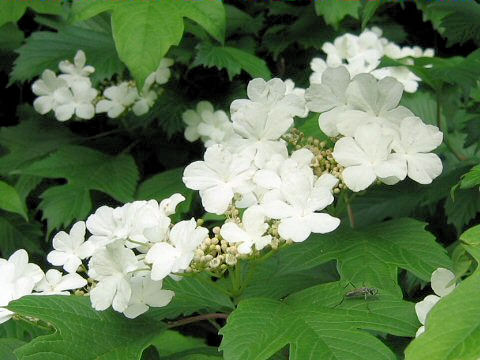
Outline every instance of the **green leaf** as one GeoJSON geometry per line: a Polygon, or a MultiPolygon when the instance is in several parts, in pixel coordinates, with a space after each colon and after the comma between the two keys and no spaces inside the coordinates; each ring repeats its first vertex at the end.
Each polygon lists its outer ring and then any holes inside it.
{"type": "Polygon", "coordinates": [[[437,125],[437,105],[436,101],[434,97],[430,92],[422,91],[418,91],[413,94],[404,93],[401,100],[401,105],[405,106],[410,110],[417,116],[421,118],[425,123],[432,125],[437,125]]]}
{"type": "Polygon", "coordinates": [[[92,206],[90,196],[88,189],[74,185],[66,184],[67,185],[53,186],[44,191],[41,195],[42,200],[38,208],[42,210],[42,219],[47,219],[48,228],[46,232],[50,233],[53,229],[66,228],[75,220],[85,220],[91,211],[92,206]]]}
{"type": "Polygon", "coordinates": [[[200,360],[217,359],[220,355],[216,347],[208,347],[203,339],[186,336],[178,332],[170,330],[164,332],[154,340],[153,344],[157,350],[161,359],[170,360],[178,359],[187,360],[191,360],[196,359],[200,360]]]}
{"type": "Polygon", "coordinates": [[[480,225],[470,228],[461,235],[460,238],[463,248],[476,260],[477,264],[480,264],[480,225]]]}
{"type": "Polygon", "coordinates": [[[475,187],[479,185],[480,185],[480,165],[477,165],[472,168],[468,173],[464,175],[461,181],[461,188],[464,189],[475,187]]]}
{"type": "Polygon", "coordinates": [[[365,330],[371,330],[403,336],[413,336],[418,325],[412,303],[405,302],[386,292],[380,292],[376,299],[367,303],[364,299],[346,300],[340,304],[346,290],[343,283],[336,282],[317,286],[291,296],[284,301],[256,298],[241,301],[236,309],[229,317],[226,325],[221,331],[223,338],[220,349],[224,351],[224,359],[260,360],[267,359],[285,346],[289,344],[289,359],[296,360],[313,359],[395,359],[394,355],[386,345],[365,330]]]}
{"type": "Polygon", "coordinates": [[[226,69],[230,79],[239,74],[243,70],[253,77],[260,77],[267,80],[271,78],[271,74],[264,60],[261,59],[245,51],[231,47],[219,46],[215,46],[207,43],[203,43],[198,46],[198,50],[192,66],[197,66],[201,65],[207,67],[215,67],[219,69],[226,69]]]}
{"type": "Polygon", "coordinates": [[[340,23],[345,17],[349,15],[357,19],[359,18],[359,11],[361,7],[361,1],[328,0],[319,0],[315,2],[315,11],[317,15],[321,15],[324,17],[326,24],[333,26],[336,30],[340,23]]]}
{"type": "Polygon", "coordinates": [[[177,213],[184,213],[189,211],[195,193],[191,190],[186,188],[182,180],[184,168],[183,167],[165,171],[151,177],[140,184],[137,190],[136,199],[143,200],[148,200],[153,199],[160,201],[176,193],[180,193],[187,199],[177,207],[177,213]]]}
{"type": "Polygon", "coordinates": [[[480,192],[475,187],[470,189],[460,189],[455,192],[454,198],[449,196],[445,205],[445,210],[447,217],[447,223],[454,225],[458,232],[461,232],[462,228],[472,220],[480,210],[480,192]]]}
{"type": "Polygon", "coordinates": [[[24,34],[16,25],[11,23],[7,23],[0,28],[0,50],[12,51],[19,47],[22,43],[24,39],[24,34]]]}
{"type": "Polygon", "coordinates": [[[421,279],[429,281],[432,272],[439,267],[451,268],[451,262],[442,246],[435,242],[434,236],[424,229],[426,224],[412,219],[404,218],[373,225],[361,230],[353,230],[345,227],[325,235],[313,235],[305,242],[288,247],[280,252],[278,260],[282,262],[282,267],[290,272],[299,271],[310,269],[332,260],[338,260],[337,269],[342,279],[350,281],[357,286],[364,284],[394,291],[399,291],[396,285],[398,268],[406,269],[421,279]]]}
{"type": "Polygon", "coordinates": [[[20,248],[24,248],[30,253],[34,253],[38,254],[42,252],[39,246],[42,240],[42,233],[40,224],[34,221],[27,222],[18,216],[9,214],[3,214],[0,217],[0,247],[3,258],[7,257],[20,248]]]}
{"type": "Polygon", "coordinates": [[[180,281],[175,281],[169,278],[164,283],[164,288],[175,292],[175,296],[170,304],[162,308],[157,308],[149,310],[159,319],[168,318],[175,318],[181,315],[189,315],[195,312],[229,312],[235,307],[224,289],[213,281],[205,274],[196,274],[193,276],[186,276],[180,281]]]}
{"type": "Polygon", "coordinates": [[[426,329],[425,333],[414,340],[408,347],[405,353],[405,360],[423,360],[427,356],[429,360],[452,360],[456,359],[469,360],[477,360],[480,353],[480,303],[478,300],[480,297],[480,272],[476,272],[461,283],[453,292],[439,301],[429,313],[426,322],[426,329]]]}
{"type": "Polygon", "coordinates": [[[17,50],[19,55],[15,61],[14,68],[10,75],[10,82],[31,80],[33,78],[40,75],[45,69],[57,70],[59,61],[68,60],[72,61],[79,48],[85,52],[88,64],[95,67],[95,72],[90,76],[95,83],[110,78],[115,74],[121,74],[124,69],[123,65],[119,60],[115,48],[111,32],[98,29],[91,29],[78,26],[66,26],[57,32],[50,32],[44,31],[34,32],[26,41],[24,45],[17,50]]]}
{"type": "Polygon", "coordinates": [[[8,153],[0,157],[0,173],[5,174],[9,174],[13,171],[21,168],[29,163],[42,157],[64,145],[74,142],[78,138],[68,130],[66,126],[58,122],[42,121],[37,121],[45,119],[35,119],[23,120],[20,124],[14,127],[4,127],[0,128],[0,145],[8,150],[8,153]]]}
{"type": "Polygon", "coordinates": [[[319,114],[317,113],[310,113],[308,117],[304,119],[300,119],[295,123],[295,127],[303,133],[307,137],[313,137],[322,141],[330,141],[330,139],[327,135],[323,133],[319,126],[318,122],[319,114]]]}
{"type": "Polygon", "coordinates": [[[27,344],[19,348],[15,352],[19,360],[43,360],[47,358],[51,360],[99,360],[140,359],[143,350],[150,345],[154,337],[164,330],[164,326],[161,322],[155,321],[147,316],[143,316],[134,320],[125,318],[122,314],[117,313],[110,309],[105,311],[97,311],[92,308],[88,297],[66,296],[28,296],[10,303],[8,308],[21,316],[33,317],[53,325],[57,331],[49,335],[37,337],[27,344]]]}
{"type": "Polygon", "coordinates": [[[0,358],[3,360],[17,360],[17,357],[14,355],[13,351],[21,346],[25,344],[25,342],[18,339],[12,338],[0,338],[0,358]]]}
{"type": "Polygon", "coordinates": [[[429,8],[434,11],[439,10],[443,15],[440,20],[440,27],[446,29],[440,33],[448,39],[448,47],[458,43],[462,44],[469,40],[474,40],[478,45],[480,42],[480,5],[474,1],[463,1],[457,3],[441,2],[443,3],[432,4],[429,8]]]}
{"type": "Polygon", "coordinates": [[[104,1],[76,2],[73,7],[74,19],[86,19],[104,11],[113,10],[112,19],[112,25],[116,48],[120,59],[126,64],[141,87],[146,77],[157,69],[160,62],[171,46],[179,44],[184,31],[183,17],[187,17],[201,25],[212,37],[223,43],[225,28],[225,11],[221,2],[180,2],[172,0],[154,0],[146,2],[142,1],[113,3],[104,1]]]}
{"type": "Polygon", "coordinates": [[[22,174],[39,176],[47,178],[63,178],[67,179],[70,185],[82,188],[97,190],[106,193],[115,199],[121,202],[133,201],[136,187],[139,175],[138,170],[132,157],[128,155],[123,154],[116,156],[111,156],[95,150],[86,147],[71,145],[63,147],[45,158],[21,169],[18,172],[22,174]]]}
{"type": "Polygon", "coordinates": [[[32,8],[35,12],[43,14],[53,14],[57,15],[61,13],[62,9],[63,1],[56,0],[52,1],[39,0],[19,1],[14,1],[4,0],[0,2],[0,27],[6,23],[11,22],[16,23],[24,14],[27,8],[28,7],[32,8]]]}
{"type": "Polygon", "coordinates": [[[76,219],[84,219],[91,210],[90,190],[96,190],[106,193],[119,202],[126,202],[133,201],[139,175],[134,159],[129,155],[122,154],[117,156],[111,156],[86,147],[70,145],[62,148],[42,159],[17,171],[19,174],[58,179],[63,178],[67,179],[68,184],[51,187],[41,194],[42,201],[38,207],[43,210],[43,218],[47,219],[49,232],[62,226],[67,226],[76,219]]]}
{"type": "Polygon", "coordinates": [[[365,29],[368,23],[378,9],[382,4],[382,0],[374,0],[376,1],[367,0],[366,4],[364,4],[364,5],[361,12],[361,17],[362,21],[361,25],[362,29],[365,29]]]}
{"type": "Polygon", "coordinates": [[[24,219],[28,220],[26,206],[22,200],[16,189],[7,183],[0,180],[0,209],[1,209],[21,215],[24,219]]]}

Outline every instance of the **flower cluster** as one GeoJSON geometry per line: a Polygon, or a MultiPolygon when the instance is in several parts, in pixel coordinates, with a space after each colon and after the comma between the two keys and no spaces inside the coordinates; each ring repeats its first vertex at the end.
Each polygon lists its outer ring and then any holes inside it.
{"type": "MultiPolygon", "coordinates": [[[[382,79],[389,76],[395,78],[404,85],[405,91],[413,93],[417,90],[419,78],[405,67],[388,67],[378,68],[380,61],[383,56],[387,56],[393,59],[403,59],[409,57],[431,57],[435,54],[432,49],[428,49],[424,50],[417,46],[413,47],[401,47],[383,37],[381,29],[376,27],[364,30],[359,36],[348,33],[336,38],[333,43],[327,42],[323,44],[322,48],[323,52],[327,54],[326,60],[319,58],[314,58],[310,64],[313,71],[314,71],[310,78],[311,83],[321,83],[321,78],[324,71],[329,67],[336,67],[342,65],[346,67],[352,77],[362,73],[370,73],[378,79],[382,79]]],[[[404,62],[407,65],[413,64],[412,59],[405,59],[404,62]]]]}
{"type": "MultiPolygon", "coordinates": [[[[195,251],[208,236],[208,230],[197,225],[194,219],[181,221],[173,225],[169,216],[175,213],[176,206],[185,199],[181,194],[175,194],[159,203],[155,200],[131,202],[116,208],[102,206],[84,222],[80,221],[73,225],[70,233],[58,232],[53,239],[53,250],[48,255],[47,260],[54,266],[61,267],[68,274],[64,275],[55,269],[51,269],[44,275],[38,266],[28,263],[28,256],[24,250],[19,250],[7,260],[0,260],[0,284],[2,296],[0,306],[6,306],[10,301],[31,293],[34,289],[38,294],[70,294],[65,290],[83,289],[75,292],[80,295],[89,294],[93,308],[97,310],[104,310],[110,307],[130,318],[136,317],[153,307],[167,306],[174,295],[173,291],[162,289],[162,281],[169,276],[176,280],[180,280],[180,274],[188,270],[195,255],[195,251]],[[87,229],[91,236],[86,239],[87,229]]],[[[7,310],[1,310],[0,318],[6,320],[13,314],[7,310]]]]}
{"type": "MultiPolygon", "coordinates": [[[[267,246],[277,246],[279,240],[298,242],[306,240],[311,233],[326,233],[334,230],[339,224],[339,220],[325,213],[319,213],[334,201],[333,190],[339,180],[327,171],[321,175],[312,168],[316,158],[312,152],[306,148],[299,149],[289,154],[286,141],[282,139],[292,127],[295,116],[303,117],[308,113],[303,95],[279,79],[273,79],[267,82],[261,79],[253,79],[247,87],[248,99],[235,100],[231,105],[231,122],[226,123],[233,132],[225,141],[207,147],[203,161],[197,161],[187,166],[184,172],[183,180],[187,187],[199,191],[205,210],[216,214],[224,214],[231,208],[246,208],[241,219],[233,218],[222,226],[219,233],[220,237],[229,244],[235,244],[239,254],[248,254],[262,249],[267,246]],[[273,224],[278,235],[274,237],[270,234],[273,224]]],[[[208,117],[212,112],[210,108],[206,110],[197,111],[197,120],[208,117]]],[[[206,120],[199,120],[200,125],[206,120]]]]}
{"type": "Polygon", "coordinates": [[[425,124],[408,109],[399,105],[403,91],[402,84],[390,76],[379,80],[370,74],[359,74],[351,79],[349,71],[343,66],[328,68],[323,72],[320,84],[311,84],[306,93],[307,107],[312,111],[321,113],[318,125],[327,136],[335,137],[336,141],[332,156],[343,168],[341,176],[348,189],[357,192],[365,189],[377,180],[389,184],[394,184],[408,177],[422,184],[428,184],[442,172],[442,164],[440,158],[431,152],[441,144],[444,135],[437,127],[425,124]]]}
{"type": "Polygon", "coordinates": [[[171,75],[169,67],[174,63],[171,59],[162,59],[157,70],[148,76],[142,89],[138,90],[133,81],[126,81],[106,87],[102,92],[92,86],[90,76],[95,70],[94,66],[86,65],[86,57],[84,51],[80,50],[75,55],[73,64],[67,60],[59,62],[59,67],[61,74],[57,76],[53,71],[48,69],[43,72],[40,79],[36,80],[32,86],[33,93],[38,96],[33,103],[35,110],[41,114],[45,114],[53,110],[58,121],[69,121],[75,114],[76,118],[87,120],[93,118],[96,113],[107,113],[107,117],[114,118],[131,109],[137,116],[145,114],[153,105],[161,90],[156,85],[161,85],[166,83],[171,75]]]}
{"type": "Polygon", "coordinates": [[[456,286],[455,282],[455,275],[449,269],[439,268],[433,272],[431,276],[431,286],[433,290],[436,295],[427,295],[422,301],[418,302],[415,306],[416,313],[419,320],[422,325],[417,331],[416,338],[425,332],[425,322],[428,314],[431,310],[442,297],[446,296],[454,290],[456,286]]]}

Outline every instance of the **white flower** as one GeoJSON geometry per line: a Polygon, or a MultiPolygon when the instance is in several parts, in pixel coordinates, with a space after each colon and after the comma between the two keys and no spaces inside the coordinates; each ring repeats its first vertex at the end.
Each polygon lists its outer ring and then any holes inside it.
{"type": "Polygon", "coordinates": [[[151,307],[163,307],[169,304],[174,295],[175,295],[173,291],[162,289],[162,281],[154,281],[147,277],[142,277],[136,276],[131,279],[130,283],[132,292],[129,304],[123,313],[128,318],[135,318],[144,313],[151,307]]]}
{"type": "Polygon", "coordinates": [[[170,243],[164,242],[156,243],[148,252],[145,259],[146,262],[152,264],[151,276],[152,280],[161,280],[171,273],[180,273],[187,269],[194,256],[194,251],[208,235],[208,230],[202,227],[198,227],[194,218],[188,221],[182,221],[174,225],[171,230],[169,236],[170,243]]]}
{"type": "Polygon", "coordinates": [[[184,112],[182,115],[183,122],[187,125],[184,134],[186,139],[191,142],[198,140],[200,137],[206,147],[217,144],[224,144],[229,140],[235,136],[232,124],[225,112],[220,110],[214,111],[212,104],[207,101],[200,101],[197,105],[195,110],[190,109],[184,112]]]}
{"type": "Polygon", "coordinates": [[[338,140],[335,145],[333,153],[334,159],[341,165],[345,167],[342,173],[343,179],[348,188],[355,192],[357,192],[365,189],[375,181],[377,177],[381,179],[384,178],[394,177],[400,180],[404,179],[407,171],[405,162],[397,157],[391,155],[391,151],[390,146],[393,139],[384,133],[379,125],[375,124],[371,124],[358,127],[354,137],[345,137],[338,140]]]}
{"type": "Polygon", "coordinates": [[[35,110],[42,115],[47,113],[56,107],[58,103],[59,99],[59,92],[67,88],[67,84],[65,80],[56,77],[55,73],[52,71],[47,69],[42,73],[41,78],[35,81],[32,85],[32,90],[34,94],[38,96],[34,101],[33,104],[35,110]]]}
{"type": "Polygon", "coordinates": [[[252,252],[252,248],[254,245],[256,250],[261,250],[266,246],[271,243],[271,235],[264,235],[270,226],[266,222],[266,217],[263,210],[260,206],[253,206],[247,209],[246,209],[242,217],[242,223],[239,225],[233,222],[226,222],[221,228],[221,236],[230,243],[239,243],[238,250],[240,254],[248,254],[252,252]]]}
{"type": "Polygon", "coordinates": [[[102,206],[87,218],[86,226],[92,235],[90,236],[89,240],[96,248],[101,247],[119,240],[126,240],[130,234],[131,224],[126,222],[126,212],[125,214],[126,207],[113,208],[106,206],[102,206]]]}
{"type": "Polygon", "coordinates": [[[385,67],[377,69],[372,71],[372,75],[378,79],[382,79],[388,77],[393,77],[398,81],[404,86],[404,90],[409,93],[415,93],[418,87],[418,82],[422,80],[406,67],[398,66],[393,67],[385,67]]]}
{"type": "Polygon", "coordinates": [[[446,296],[454,290],[456,285],[454,284],[455,276],[450,270],[443,268],[439,268],[433,272],[431,278],[431,286],[434,291],[436,295],[429,295],[415,305],[415,309],[417,316],[419,320],[422,325],[418,330],[416,334],[416,338],[425,331],[425,322],[428,314],[431,310],[442,297],[446,296]]]}
{"type": "Polygon", "coordinates": [[[167,58],[163,58],[160,63],[156,71],[155,72],[155,81],[156,83],[161,85],[167,83],[171,75],[171,70],[168,68],[170,67],[174,64],[174,60],[167,58]]]}
{"type": "Polygon", "coordinates": [[[89,119],[93,118],[95,111],[94,105],[92,103],[97,95],[98,91],[90,86],[92,85],[82,82],[70,84],[70,88],[63,88],[58,91],[58,104],[54,109],[57,120],[62,121],[69,120],[74,114],[81,119],[89,119]]]}
{"type": "Polygon", "coordinates": [[[88,263],[89,268],[88,275],[98,282],[90,292],[90,297],[93,307],[97,310],[105,310],[111,305],[115,311],[123,312],[128,306],[131,295],[131,291],[128,274],[137,269],[138,261],[133,251],[124,247],[120,242],[116,242],[96,251],[88,263]]]}
{"type": "Polygon", "coordinates": [[[284,82],[279,79],[273,79],[267,82],[262,79],[254,79],[248,83],[247,92],[249,99],[241,99],[233,101],[230,108],[234,131],[244,139],[241,141],[232,142],[232,147],[242,149],[252,149],[256,152],[255,159],[255,164],[261,168],[262,162],[273,154],[279,151],[277,146],[283,146],[278,140],[281,136],[285,134],[292,125],[294,116],[303,116],[305,113],[305,98],[292,93],[286,94],[287,88],[284,82]]]}
{"type": "Polygon", "coordinates": [[[82,260],[92,255],[94,248],[90,242],[85,242],[85,224],[83,221],[79,221],[72,226],[69,234],[63,231],[56,234],[53,239],[53,249],[47,256],[47,261],[56,266],[62,266],[69,273],[75,273],[80,265],[82,264],[82,260]]]}
{"type": "Polygon", "coordinates": [[[136,100],[132,108],[135,115],[140,116],[146,114],[153,105],[158,96],[157,92],[151,89],[151,87],[155,81],[155,73],[148,76],[141,91],[138,95],[136,100]]]}
{"type": "Polygon", "coordinates": [[[128,82],[123,82],[118,85],[109,87],[104,90],[103,95],[108,99],[103,99],[98,102],[96,106],[96,112],[98,113],[107,112],[107,115],[111,118],[115,118],[119,116],[127,107],[131,106],[137,97],[138,93],[136,88],[131,86],[128,82]]]}
{"type": "Polygon", "coordinates": [[[255,171],[252,167],[252,159],[250,155],[246,153],[233,154],[225,148],[220,145],[214,145],[206,149],[204,156],[204,161],[197,161],[192,163],[186,167],[183,176],[183,181],[188,188],[195,190],[199,190],[203,205],[206,211],[218,214],[223,214],[227,209],[235,193],[244,194],[252,190],[252,186],[251,179],[255,171]]]}
{"type": "Polygon", "coordinates": [[[63,73],[59,77],[63,79],[71,86],[74,84],[83,83],[90,85],[89,75],[95,71],[94,66],[86,65],[86,58],[85,54],[82,50],[78,50],[74,58],[74,65],[67,60],[59,62],[59,68],[63,73]]]}
{"type": "MultiPolygon", "coordinates": [[[[18,299],[23,296],[31,294],[36,284],[41,281],[44,275],[42,270],[37,265],[29,263],[27,251],[20,249],[11,255],[8,260],[4,259],[0,259],[0,306],[7,306],[10,301],[18,299]]],[[[0,308],[0,324],[10,319],[15,314],[7,309],[0,308]]]]}
{"type": "Polygon", "coordinates": [[[274,219],[280,219],[280,223],[278,229],[279,235],[286,240],[291,240],[295,242],[301,242],[307,239],[311,233],[325,233],[330,232],[337,228],[341,221],[325,213],[316,213],[333,202],[332,188],[335,186],[338,180],[329,174],[324,174],[315,181],[311,168],[309,174],[305,171],[299,172],[290,172],[286,171],[281,174],[282,183],[279,191],[272,190],[271,194],[266,194],[267,199],[262,205],[267,216],[274,219]]]}
{"type": "MultiPolygon", "coordinates": [[[[292,94],[296,95],[301,98],[305,98],[305,89],[296,87],[294,81],[290,79],[286,79],[285,82],[286,90],[285,95],[292,94]]],[[[305,105],[304,112],[301,116],[300,114],[299,117],[305,117],[307,116],[309,111],[307,107],[305,105]]]]}
{"type": "Polygon", "coordinates": [[[396,153],[398,157],[406,161],[408,170],[407,175],[413,180],[422,184],[430,184],[432,180],[441,174],[443,168],[441,160],[437,155],[430,152],[440,145],[443,139],[443,134],[436,126],[424,124],[418,117],[407,117],[402,120],[400,124],[400,138],[392,144],[393,149],[396,153]]]}
{"type": "Polygon", "coordinates": [[[75,273],[64,275],[59,271],[54,269],[49,269],[46,274],[44,278],[36,285],[35,290],[40,295],[71,295],[67,290],[72,290],[81,288],[87,285],[87,281],[82,277],[75,273]]]}
{"type": "Polygon", "coordinates": [[[313,84],[306,90],[305,96],[307,103],[307,107],[311,110],[317,112],[322,112],[330,110],[337,107],[346,105],[346,100],[345,93],[347,88],[350,83],[350,75],[344,66],[341,66],[333,68],[327,68],[322,74],[321,79],[321,83],[313,84]]]}

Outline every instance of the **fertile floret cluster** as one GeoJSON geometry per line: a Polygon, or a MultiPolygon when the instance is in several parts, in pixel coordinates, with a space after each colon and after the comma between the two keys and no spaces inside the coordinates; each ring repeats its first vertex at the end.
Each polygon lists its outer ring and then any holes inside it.
{"type": "Polygon", "coordinates": [[[145,114],[153,105],[161,90],[158,86],[166,83],[171,75],[169,67],[173,64],[173,60],[165,58],[161,61],[157,70],[148,76],[142,89],[138,90],[133,81],[126,81],[106,87],[103,92],[93,87],[90,75],[96,70],[92,65],[86,65],[86,57],[84,51],[80,50],[75,55],[73,65],[69,60],[60,61],[59,66],[61,74],[57,76],[52,70],[46,69],[42,74],[41,78],[35,81],[32,86],[33,93],[38,96],[33,103],[35,110],[41,114],[45,114],[53,110],[58,121],[66,121],[74,117],[85,120],[93,118],[96,113],[106,113],[111,118],[116,118],[126,111],[131,110],[138,116],[145,114]]]}
{"type": "Polygon", "coordinates": [[[401,59],[407,65],[413,64],[412,60],[407,58],[426,57],[430,57],[434,56],[433,48],[424,50],[417,46],[413,47],[401,47],[383,37],[381,29],[375,27],[373,28],[364,30],[359,36],[348,33],[338,37],[332,43],[328,42],[324,43],[322,47],[323,52],[327,55],[326,60],[319,58],[314,58],[310,64],[313,71],[314,71],[310,78],[311,83],[321,83],[321,78],[324,71],[329,67],[336,67],[342,65],[346,67],[352,77],[362,73],[370,73],[378,79],[382,79],[386,77],[392,77],[399,81],[403,85],[406,92],[414,93],[418,87],[418,83],[421,79],[405,67],[388,67],[378,68],[380,61],[383,56],[387,56],[393,59],[401,59]]]}

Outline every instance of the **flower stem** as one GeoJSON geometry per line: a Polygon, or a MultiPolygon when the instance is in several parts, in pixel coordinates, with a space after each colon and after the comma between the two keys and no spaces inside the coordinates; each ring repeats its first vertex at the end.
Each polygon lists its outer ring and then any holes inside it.
{"type": "Polygon", "coordinates": [[[211,314],[206,314],[189,317],[168,323],[166,328],[172,328],[192,323],[200,321],[216,319],[224,319],[226,320],[228,318],[229,314],[219,313],[209,313],[211,314]]]}
{"type": "Polygon", "coordinates": [[[351,200],[348,196],[347,193],[345,193],[344,198],[345,204],[346,202],[347,212],[351,228],[354,228],[355,226],[355,219],[353,210],[351,204],[351,200]]]}

